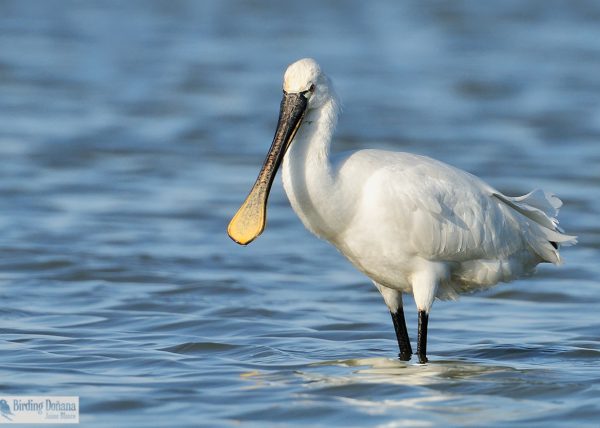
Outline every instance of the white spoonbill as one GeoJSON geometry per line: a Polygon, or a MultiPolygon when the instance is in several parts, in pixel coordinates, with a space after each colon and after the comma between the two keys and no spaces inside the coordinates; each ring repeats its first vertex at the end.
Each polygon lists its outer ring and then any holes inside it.
{"type": "Polygon", "coordinates": [[[283,185],[292,207],[308,230],[331,243],[359,270],[370,278],[380,292],[391,313],[402,360],[409,360],[412,353],[403,311],[402,293],[412,293],[418,310],[417,355],[421,364],[427,362],[426,352],[428,316],[434,299],[454,299],[460,294],[488,288],[501,281],[506,282],[531,272],[541,262],[560,263],[559,246],[576,243],[576,237],[563,234],[555,217],[562,202],[552,194],[537,189],[522,197],[507,197],[471,174],[430,158],[413,154],[369,149],[331,155],[330,147],[339,112],[339,103],[330,81],[314,59],[302,59],[288,66],[283,79],[283,95],[277,127],[271,147],[256,181],[247,198],[229,224],[228,235],[238,243],[245,246],[262,233],[266,222],[266,204],[275,173],[283,160],[283,185]]]}

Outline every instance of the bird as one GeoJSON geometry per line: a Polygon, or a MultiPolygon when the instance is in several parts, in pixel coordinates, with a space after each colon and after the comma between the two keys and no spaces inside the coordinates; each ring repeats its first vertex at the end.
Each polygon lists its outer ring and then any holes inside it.
{"type": "Polygon", "coordinates": [[[459,295],[487,289],[500,282],[507,282],[532,273],[539,263],[561,264],[560,247],[575,244],[577,237],[565,234],[555,219],[563,202],[554,194],[538,189],[519,197],[506,196],[474,175],[432,158],[415,154],[374,149],[337,153],[331,151],[332,140],[340,112],[340,103],[332,82],[314,59],[305,58],[288,65],[283,78],[283,94],[275,135],[260,172],[247,197],[229,223],[228,234],[237,244],[247,245],[263,232],[266,222],[268,196],[276,173],[281,165],[283,186],[292,207],[308,231],[332,244],[360,271],[366,275],[380,292],[392,318],[398,344],[400,361],[409,361],[413,353],[404,315],[403,293],[412,293],[417,308],[418,322],[416,355],[420,364],[427,364],[427,337],[429,316],[434,300],[456,299],[459,295]]]}

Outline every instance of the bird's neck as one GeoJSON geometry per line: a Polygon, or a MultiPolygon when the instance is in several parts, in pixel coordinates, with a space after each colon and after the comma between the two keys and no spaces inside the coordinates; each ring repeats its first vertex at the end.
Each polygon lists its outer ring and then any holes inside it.
{"type": "Polygon", "coordinates": [[[330,158],[330,147],[338,116],[338,102],[333,96],[319,108],[308,111],[300,128],[283,161],[283,186],[293,208],[307,228],[319,237],[330,240],[336,233],[341,224],[338,211],[339,207],[336,200],[341,197],[336,188],[335,173],[330,158]]]}

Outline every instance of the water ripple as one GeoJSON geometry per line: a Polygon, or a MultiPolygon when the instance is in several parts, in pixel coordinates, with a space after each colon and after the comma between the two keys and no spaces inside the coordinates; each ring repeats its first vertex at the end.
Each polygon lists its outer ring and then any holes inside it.
{"type": "MultiPolygon", "coordinates": [[[[351,2],[306,0],[278,7],[261,1],[105,3],[3,2],[0,17],[0,202],[0,392],[5,395],[80,395],[82,425],[99,427],[368,426],[387,428],[411,426],[561,426],[596,427],[600,419],[599,322],[600,238],[600,117],[596,98],[600,83],[600,8],[591,0],[558,4],[539,0],[492,2],[351,2]],[[338,128],[336,150],[352,150],[366,146],[428,154],[474,173],[508,194],[522,194],[538,186],[557,193],[564,201],[560,225],[579,237],[580,245],[565,249],[563,267],[541,266],[534,277],[452,302],[436,302],[430,319],[429,365],[395,360],[397,346],[389,315],[376,290],[331,247],[309,235],[294,215],[277,180],[271,196],[268,229],[249,249],[235,246],[224,233],[227,221],[247,193],[271,139],[280,95],[281,72],[287,63],[307,54],[317,58],[332,77],[345,106],[338,128]]],[[[414,343],[417,321],[412,299],[404,302],[410,333],[414,343]]]]}

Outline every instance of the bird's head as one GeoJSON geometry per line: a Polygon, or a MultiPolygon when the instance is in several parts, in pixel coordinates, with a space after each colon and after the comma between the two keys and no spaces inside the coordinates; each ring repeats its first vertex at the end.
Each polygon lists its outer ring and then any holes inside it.
{"type": "Polygon", "coordinates": [[[307,109],[319,108],[331,95],[331,86],[328,77],[322,72],[318,63],[313,58],[305,58],[295,62],[288,66],[284,75],[283,86],[284,97],[286,95],[299,94],[303,96],[307,99],[307,109]]]}
{"type": "Polygon", "coordinates": [[[245,246],[262,233],[266,223],[266,205],[273,179],[286,152],[302,123],[307,111],[321,107],[332,95],[331,86],[327,77],[315,60],[306,58],[297,61],[288,66],[284,75],[283,88],[283,96],[280,107],[278,124],[272,144],[256,181],[245,201],[232,219],[228,227],[228,234],[236,242],[245,246]]]}

